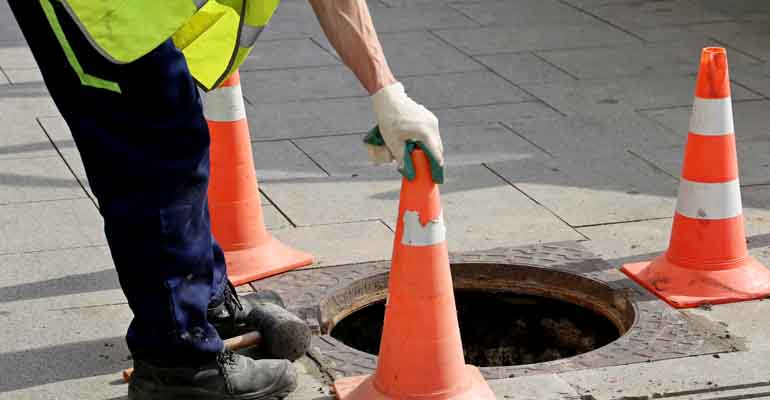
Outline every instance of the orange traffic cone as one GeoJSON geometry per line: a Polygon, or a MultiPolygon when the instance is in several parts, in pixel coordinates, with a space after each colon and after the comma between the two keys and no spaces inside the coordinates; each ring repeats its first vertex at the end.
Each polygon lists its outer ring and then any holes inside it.
{"type": "Polygon", "coordinates": [[[211,176],[208,193],[213,235],[225,252],[228,276],[235,286],[314,263],[312,256],[288,247],[273,237],[265,228],[258,185],[253,160],[250,138],[238,72],[234,72],[220,87],[209,92],[204,97],[204,114],[207,120],[211,137],[211,176]]]}
{"type": "Polygon", "coordinates": [[[389,291],[377,370],[373,376],[347,378],[336,381],[333,385],[338,398],[345,400],[419,399],[424,400],[474,400],[495,399],[494,395],[477,368],[465,365],[456,309],[438,186],[432,181],[428,159],[420,149],[412,153],[416,174],[414,181],[402,180],[399,211],[389,283],[389,291]]]}
{"type": "Polygon", "coordinates": [[[717,304],[748,300],[770,296],[770,271],[748,254],[745,236],[734,131],[727,58],[724,48],[705,48],[702,53],[684,158],[683,167],[669,247],[666,253],[651,262],[629,264],[622,267],[623,272],[673,306],[680,308],[693,307],[703,304],[717,304]]]}

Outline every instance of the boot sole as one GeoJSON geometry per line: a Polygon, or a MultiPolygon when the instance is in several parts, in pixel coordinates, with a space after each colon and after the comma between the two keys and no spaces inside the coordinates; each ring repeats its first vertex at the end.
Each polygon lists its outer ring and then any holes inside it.
{"type": "MultiPolygon", "coordinates": [[[[128,392],[128,400],[281,400],[297,389],[298,385],[296,376],[288,378],[292,383],[279,386],[270,392],[251,393],[239,395],[230,395],[219,393],[215,393],[187,388],[164,388],[161,393],[157,388],[144,388],[136,384],[130,384],[128,392]]],[[[148,386],[156,386],[154,383],[148,386]]]]}

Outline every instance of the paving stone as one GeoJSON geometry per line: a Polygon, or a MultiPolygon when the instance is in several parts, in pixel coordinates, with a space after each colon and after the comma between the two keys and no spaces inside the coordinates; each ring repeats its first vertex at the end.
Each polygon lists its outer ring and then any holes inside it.
{"type": "Polygon", "coordinates": [[[247,105],[247,114],[249,121],[252,140],[267,140],[297,138],[350,133],[367,132],[375,125],[371,102],[364,98],[350,98],[315,101],[296,102],[281,104],[261,104],[253,106],[247,105]]]}
{"type": "Polygon", "coordinates": [[[0,113],[0,124],[3,128],[3,133],[0,137],[0,159],[18,159],[40,157],[53,157],[57,155],[56,150],[35,118],[27,115],[27,118],[19,117],[12,113],[0,113]]]}
{"type": "MultiPolygon", "coordinates": [[[[442,138],[448,175],[456,166],[479,165],[486,162],[521,160],[547,156],[543,152],[501,125],[486,124],[473,126],[469,125],[460,126],[442,125],[442,138]]],[[[298,140],[297,143],[306,153],[334,176],[383,177],[398,178],[395,165],[383,166],[371,165],[360,136],[339,136],[333,137],[298,140]]]]}
{"type": "MultiPolygon", "coordinates": [[[[770,101],[757,101],[737,102],[733,101],[733,109],[736,139],[737,142],[752,142],[770,139],[770,118],[766,112],[770,107],[770,101]]],[[[680,144],[684,144],[689,127],[689,121],[692,111],[692,105],[644,111],[640,112],[670,129],[678,135],[680,144]]]]}
{"type": "MultiPolygon", "coordinates": [[[[719,33],[714,35],[719,41],[725,44],[766,62],[770,62],[770,46],[767,42],[768,33],[754,33],[750,34],[742,33],[735,33],[729,34],[719,33]]],[[[732,52],[730,55],[730,63],[735,58],[736,52],[732,52]]]]}
{"type": "Polygon", "coordinates": [[[322,30],[309,2],[307,1],[282,1],[264,32],[260,35],[259,42],[280,39],[307,38],[318,35],[323,35],[322,30]]]}
{"type": "Polygon", "coordinates": [[[255,166],[259,181],[280,180],[284,180],[297,178],[318,177],[324,177],[328,175],[322,170],[306,155],[290,141],[278,141],[274,142],[258,142],[252,144],[255,166]]]}
{"type": "MultiPolygon", "coordinates": [[[[61,377],[53,376],[52,372],[45,373],[55,382],[35,386],[9,392],[0,393],[0,400],[31,400],[46,399],[69,400],[126,400],[127,385],[116,384],[117,376],[116,372],[96,376],[77,379],[70,379],[67,375],[62,373],[61,377]]],[[[122,362],[120,366],[116,365],[116,370],[121,370],[122,365],[131,366],[130,362],[122,362]]],[[[72,363],[68,366],[58,366],[64,368],[72,368],[72,363]]],[[[28,373],[38,373],[36,370],[28,373]]],[[[44,359],[37,362],[44,363],[44,359]]]]}
{"type": "Polygon", "coordinates": [[[758,65],[750,66],[738,66],[735,68],[731,68],[731,78],[745,87],[761,94],[770,99],[770,62],[758,65]]]}
{"type": "MultiPolygon", "coordinates": [[[[294,247],[312,253],[316,260],[314,266],[326,266],[389,259],[392,251],[393,232],[380,221],[363,221],[326,225],[312,226],[275,231],[274,235],[283,242],[294,247]]],[[[327,203],[319,202],[317,206],[326,207],[327,203]]]]}
{"type": "Polygon", "coordinates": [[[741,18],[750,17],[754,15],[770,15],[770,3],[762,1],[750,0],[734,0],[728,3],[718,0],[701,0],[700,5],[705,8],[718,10],[722,13],[741,18]]]}
{"type": "Polygon", "coordinates": [[[61,154],[68,167],[73,171],[78,183],[86,190],[86,191],[90,197],[96,199],[91,189],[79,151],[75,148],[61,150],[61,154]]]}
{"type": "Polygon", "coordinates": [[[307,357],[303,357],[295,362],[294,364],[298,372],[298,388],[285,399],[288,400],[305,400],[309,399],[316,400],[334,400],[335,398],[331,392],[331,385],[325,382],[321,377],[321,373],[316,366],[314,361],[307,357]]]}
{"type": "Polygon", "coordinates": [[[407,32],[403,33],[393,33],[379,35],[387,60],[395,75],[400,77],[412,75],[433,74],[449,72],[455,72],[479,70],[484,70],[483,66],[427,32],[407,32]]]}
{"type": "Polygon", "coordinates": [[[245,97],[250,103],[255,104],[284,103],[294,101],[344,97],[363,96],[368,95],[355,76],[345,67],[339,66],[337,67],[323,67],[300,69],[262,71],[253,71],[242,75],[242,83],[245,97]]]}
{"type": "Polygon", "coordinates": [[[58,249],[82,246],[100,245],[105,243],[101,218],[91,200],[85,199],[64,200],[29,203],[0,206],[0,254],[58,249]]]}
{"type": "Polygon", "coordinates": [[[770,361],[770,354],[766,350],[752,353],[741,352],[722,354],[717,358],[711,355],[683,358],[650,363],[645,363],[564,373],[558,375],[576,390],[580,396],[592,396],[595,400],[630,399],[635,398],[644,399],[658,397],[665,398],[701,400],[713,398],[763,398],[752,394],[767,392],[767,380],[765,371],[770,361]],[[757,389],[751,394],[739,393],[742,384],[757,384],[757,389]]]}
{"type": "Polygon", "coordinates": [[[278,230],[282,229],[291,228],[292,226],[280,212],[273,206],[269,204],[262,204],[264,222],[266,229],[271,230],[278,230]]]}
{"type": "MultiPolygon", "coordinates": [[[[444,212],[449,232],[449,246],[455,251],[490,248],[498,246],[540,242],[545,236],[552,240],[572,240],[580,238],[573,230],[536,204],[481,166],[460,166],[449,169],[446,183],[441,187],[444,212]],[[485,204],[483,208],[478,208],[477,204],[485,204]]],[[[272,183],[264,185],[263,189],[297,225],[303,226],[375,219],[381,219],[387,222],[391,228],[395,226],[400,186],[400,178],[374,178],[370,177],[348,178],[334,178],[309,180],[290,184],[272,183]]]]}
{"type": "Polygon", "coordinates": [[[532,159],[519,162],[490,163],[489,167],[543,206],[552,211],[572,226],[579,226],[657,218],[670,217],[674,206],[677,181],[631,155],[623,153],[594,159],[587,158],[570,160],[562,159],[543,160],[532,159]]]}
{"type": "Polygon", "coordinates": [[[719,305],[712,306],[710,310],[700,309],[696,309],[688,310],[687,313],[700,316],[719,323],[727,328],[731,333],[731,337],[740,340],[745,340],[748,347],[751,351],[761,351],[770,350],[770,335],[765,328],[770,322],[770,301],[765,300],[763,301],[753,301],[719,305]],[[735,318],[738,314],[742,318],[735,318]]]}
{"type": "MultiPolygon", "coordinates": [[[[741,185],[770,184],[770,159],[767,154],[770,154],[770,135],[767,141],[743,141],[737,143],[737,148],[740,178],[741,185]]],[[[653,150],[642,151],[638,154],[643,158],[665,171],[673,177],[680,178],[682,169],[682,160],[684,153],[685,145],[669,148],[664,148],[653,150]]]]}
{"type": "MultiPolygon", "coordinates": [[[[23,42],[24,40],[23,36],[16,22],[7,2],[0,3],[0,42],[5,42],[10,44],[13,42],[23,42]]],[[[14,43],[17,45],[21,45],[24,43],[14,43]]]]}
{"type": "Polygon", "coordinates": [[[406,78],[402,80],[408,94],[417,101],[429,108],[441,108],[518,102],[532,100],[531,96],[492,73],[485,71],[468,72],[406,78]]]}
{"type": "Polygon", "coordinates": [[[492,1],[457,3],[451,5],[482,25],[508,25],[519,26],[542,25],[557,25],[598,24],[597,20],[590,16],[556,0],[519,0],[514,2],[502,0],[492,1]]]}
{"type": "Polygon", "coordinates": [[[3,334],[4,339],[0,345],[0,371],[4,379],[0,383],[0,392],[18,390],[50,384],[101,375],[113,374],[113,380],[119,380],[121,369],[132,366],[127,359],[129,354],[124,341],[125,331],[131,319],[131,311],[126,304],[109,305],[81,308],[60,307],[54,303],[46,309],[28,310],[28,312],[11,312],[2,316],[4,327],[13,326],[15,332],[25,332],[20,335],[3,334]],[[30,312],[34,312],[34,318],[30,318],[30,312]]]}
{"type": "Polygon", "coordinates": [[[4,69],[3,71],[9,79],[11,84],[38,83],[43,83],[43,78],[39,69],[35,68],[30,68],[28,69],[4,69]]]}
{"type": "Polygon", "coordinates": [[[578,395],[569,385],[554,374],[547,374],[507,379],[492,380],[487,382],[498,399],[529,400],[561,400],[578,395]]]}
{"type": "Polygon", "coordinates": [[[447,28],[476,27],[478,24],[461,13],[447,6],[434,5],[422,8],[413,7],[408,9],[402,8],[394,8],[378,7],[370,3],[370,10],[375,28],[379,33],[429,30],[447,28]]]}
{"type": "Polygon", "coordinates": [[[539,119],[552,119],[562,116],[557,111],[541,102],[521,102],[523,103],[504,104],[481,106],[473,106],[444,109],[432,110],[439,120],[442,128],[447,125],[469,124],[474,125],[486,123],[494,123],[506,121],[528,120],[539,119]]]}
{"type": "Polygon", "coordinates": [[[672,132],[650,120],[631,112],[620,112],[600,117],[590,116],[575,116],[548,120],[520,121],[511,122],[509,126],[517,133],[554,156],[566,158],[594,158],[600,155],[620,154],[630,150],[655,149],[666,148],[680,144],[681,140],[672,132]]]}
{"type": "Polygon", "coordinates": [[[0,200],[0,205],[37,201],[80,198],[85,195],[77,181],[61,158],[56,157],[0,160],[0,200]]]}
{"type": "Polygon", "coordinates": [[[9,85],[0,87],[0,115],[6,115],[10,119],[25,119],[29,118],[33,119],[40,116],[52,116],[59,115],[58,110],[49,95],[45,86],[41,83],[30,83],[32,84],[9,85]]]}
{"type": "MultiPolygon", "coordinates": [[[[569,50],[541,52],[537,54],[580,79],[605,79],[609,77],[643,74],[653,74],[661,76],[667,76],[671,74],[692,74],[698,71],[700,55],[704,43],[696,41],[676,41],[676,42],[628,45],[621,47],[569,50]]],[[[753,59],[736,52],[731,52],[729,61],[731,66],[756,63],[753,59]]]]}
{"type": "MultiPolygon", "coordinates": [[[[23,44],[10,44],[6,45],[0,44],[0,66],[3,70],[14,69],[26,69],[37,68],[37,64],[28,46],[22,43],[23,44]]],[[[2,31],[0,31],[0,38],[2,38],[2,31]]]]}
{"type": "Polygon", "coordinates": [[[328,52],[309,39],[295,39],[293,40],[257,41],[255,47],[239,69],[243,76],[247,76],[252,75],[244,72],[257,70],[306,67],[324,66],[331,65],[339,65],[340,61],[338,60],[328,52]]]}
{"type": "MultiPolygon", "coordinates": [[[[559,83],[541,84],[530,84],[522,85],[528,92],[566,114],[588,114],[603,115],[631,109],[650,109],[667,108],[675,106],[686,106],[692,104],[695,81],[695,76],[637,76],[600,80],[564,81],[559,83]]],[[[732,90],[733,100],[756,99],[760,97],[734,84],[732,90]]]]}
{"type": "Polygon", "coordinates": [[[475,57],[482,63],[488,66],[495,72],[507,79],[517,84],[522,83],[537,83],[556,82],[564,80],[573,80],[574,78],[561,70],[546,62],[531,53],[516,53],[514,54],[506,54],[475,57]]]}
{"type": "Polygon", "coordinates": [[[6,74],[0,69],[0,87],[10,84],[9,80],[6,78],[6,74]]]}
{"type": "Polygon", "coordinates": [[[718,11],[704,8],[700,6],[698,1],[688,0],[664,0],[651,2],[623,2],[619,4],[609,4],[590,8],[590,12],[616,25],[632,31],[639,28],[655,28],[670,25],[680,25],[715,22],[729,20],[731,17],[718,11]]]}
{"type": "Polygon", "coordinates": [[[23,302],[26,309],[35,304],[34,308],[47,309],[54,306],[61,307],[85,307],[126,301],[119,288],[118,280],[108,248],[104,246],[88,247],[5,255],[0,256],[0,263],[3,267],[4,272],[0,278],[0,307],[11,313],[21,311],[19,307],[6,303],[23,302]]]}
{"type": "Polygon", "coordinates": [[[518,26],[492,27],[468,29],[458,29],[436,30],[438,35],[467,53],[477,55],[536,50],[559,49],[567,49],[585,47],[595,47],[617,45],[638,42],[638,39],[612,27],[605,25],[591,24],[593,25],[566,25],[518,26]]]}

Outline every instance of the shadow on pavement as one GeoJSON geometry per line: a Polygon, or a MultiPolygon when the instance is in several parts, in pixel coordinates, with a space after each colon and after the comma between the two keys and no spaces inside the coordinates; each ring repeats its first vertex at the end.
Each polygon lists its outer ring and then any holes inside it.
{"type": "Polygon", "coordinates": [[[0,287],[0,303],[37,299],[92,292],[119,289],[117,274],[113,268],[103,270],[94,272],[70,275],[60,278],[28,283],[12,286],[0,287]]]}

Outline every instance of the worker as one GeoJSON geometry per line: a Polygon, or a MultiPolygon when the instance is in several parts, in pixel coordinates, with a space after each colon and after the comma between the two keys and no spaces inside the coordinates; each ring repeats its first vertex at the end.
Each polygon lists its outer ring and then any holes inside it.
{"type": "MultiPolygon", "coordinates": [[[[296,388],[298,376],[288,360],[257,360],[225,351],[217,329],[247,314],[249,301],[238,297],[227,279],[223,252],[212,236],[207,201],[209,170],[209,131],[203,115],[199,90],[213,90],[239,67],[278,6],[278,0],[162,0],[102,1],[74,0],[9,0],[10,6],[39,67],[48,91],[71,131],[104,222],[104,230],[121,286],[134,316],[125,337],[136,368],[129,386],[129,400],[188,399],[280,399],[296,388]]],[[[368,92],[385,146],[369,146],[369,155],[374,163],[393,162],[403,166],[405,144],[408,140],[421,141],[437,165],[443,165],[443,152],[437,119],[431,112],[410,98],[388,67],[365,0],[309,0],[332,46],[368,92]]]]}

